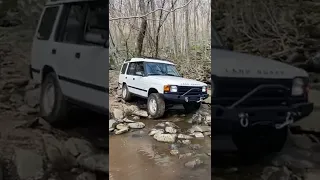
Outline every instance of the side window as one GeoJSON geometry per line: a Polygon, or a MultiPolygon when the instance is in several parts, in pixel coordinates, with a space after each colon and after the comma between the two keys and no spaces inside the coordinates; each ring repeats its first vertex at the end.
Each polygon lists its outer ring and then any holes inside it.
{"type": "Polygon", "coordinates": [[[128,63],[124,63],[126,64],[123,64],[121,71],[121,74],[125,74],[125,73],[128,63]]]}
{"type": "Polygon", "coordinates": [[[134,75],[135,74],[136,64],[138,63],[130,63],[129,66],[127,74],[130,75],[134,75]]]}
{"type": "Polygon", "coordinates": [[[37,39],[42,40],[47,40],[49,39],[52,32],[52,29],[56,19],[59,8],[60,7],[50,7],[46,8],[41,20],[38,31],[37,32],[37,39]]]}
{"type": "Polygon", "coordinates": [[[139,62],[135,64],[137,65],[136,66],[134,74],[137,75],[142,76],[144,73],[144,66],[143,62],[139,62]]]}

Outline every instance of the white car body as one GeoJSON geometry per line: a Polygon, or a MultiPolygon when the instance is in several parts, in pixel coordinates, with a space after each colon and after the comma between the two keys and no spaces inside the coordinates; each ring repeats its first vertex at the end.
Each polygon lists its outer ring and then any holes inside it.
{"type": "MultiPolygon", "coordinates": [[[[95,1],[89,0],[59,0],[57,1],[49,0],[45,6],[38,25],[37,30],[33,39],[30,70],[31,76],[36,82],[41,83],[48,72],[53,72],[56,74],[62,93],[68,100],[97,108],[104,111],[108,111],[109,106],[108,99],[108,84],[109,80],[108,75],[109,63],[108,59],[109,55],[109,48],[102,45],[90,43],[84,40],[89,33],[82,37],[81,43],[71,42],[73,32],[78,26],[76,25],[84,23],[88,24],[90,18],[86,18],[81,22],[68,16],[72,8],[84,7],[91,10],[87,12],[94,13],[90,8],[101,8],[96,6],[88,8],[86,5],[95,1]],[[68,23],[63,23],[65,19],[68,23]],[[72,3],[77,3],[79,6],[72,3]]],[[[83,16],[87,16],[84,12],[83,16]]]]}

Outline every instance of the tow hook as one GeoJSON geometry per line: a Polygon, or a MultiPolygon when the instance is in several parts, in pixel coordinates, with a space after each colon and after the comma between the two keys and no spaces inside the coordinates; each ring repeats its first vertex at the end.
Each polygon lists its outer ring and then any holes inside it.
{"type": "Polygon", "coordinates": [[[276,124],[275,127],[277,129],[282,129],[282,128],[291,124],[294,122],[294,118],[297,114],[294,112],[287,112],[287,114],[285,122],[281,124],[276,124]]]}
{"type": "Polygon", "coordinates": [[[239,113],[238,116],[240,118],[240,122],[241,126],[245,128],[248,127],[249,123],[249,117],[248,113],[239,113]]]}
{"type": "Polygon", "coordinates": [[[188,102],[189,101],[188,97],[185,97],[185,102],[188,102]]]}
{"type": "Polygon", "coordinates": [[[199,103],[203,101],[203,98],[201,96],[200,99],[196,102],[199,103]]]}

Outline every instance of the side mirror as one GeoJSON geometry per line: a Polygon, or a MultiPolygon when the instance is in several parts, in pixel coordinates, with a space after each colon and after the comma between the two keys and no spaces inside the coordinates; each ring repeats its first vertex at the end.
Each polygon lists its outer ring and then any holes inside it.
{"type": "Polygon", "coordinates": [[[109,46],[109,44],[108,39],[104,38],[103,34],[101,33],[97,33],[89,32],[85,34],[85,41],[91,43],[103,46],[103,47],[108,48],[109,46]]]}

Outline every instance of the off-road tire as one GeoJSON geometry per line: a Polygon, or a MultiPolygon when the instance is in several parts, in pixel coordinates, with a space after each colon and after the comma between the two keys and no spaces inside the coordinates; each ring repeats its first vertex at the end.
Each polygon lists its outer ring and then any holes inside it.
{"type": "Polygon", "coordinates": [[[53,72],[49,72],[44,78],[41,85],[40,102],[40,113],[43,118],[49,123],[53,125],[56,125],[62,122],[67,119],[68,105],[68,103],[62,92],[57,78],[55,73],[53,72]],[[48,114],[45,113],[44,108],[44,96],[45,92],[44,91],[48,85],[50,85],[51,83],[54,87],[54,91],[55,97],[53,110],[48,114]]]}
{"type": "Polygon", "coordinates": [[[122,89],[121,95],[122,99],[126,101],[130,101],[132,99],[132,95],[129,90],[126,84],[123,84],[122,89]],[[126,95],[124,97],[124,91],[126,91],[126,95]]]}
{"type": "Polygon", "coordinates": [[[197,111],[201,106],[201,103],[191,102],[189,103],[184,103],[183,106],[186,112],[188,113],[197,111]]]}
{"type": "Polygon", "coordinates": [[[235,133],[233,136],[233,140],[238,149],[239,152],[242,153],[246,154],[250,154],[254,153],[256,155],[266,155],[268,154],[280,152],[285,144],[288,136],[288,128],[286,127],[282,128],[284,129],[279,129],[279,130],[272,127],[268,127],[271,129],[267,133],[263,139],[259,139],[259,138],[255,132],[259,131],[259,129],[253,132],[248,131],[245,130],[242,132],[235,133]]]}
{"type": "Polygon", "coordinates": [[[153,93],[149,95],[147,105],[148,114],[149,114],[151,118],[155,119],[159,118],[163,116],[165,111],[165,103],[163,95],[158,93],[153,93]],[[150,109],[150,104],[151,100],[155,100],[156,104],[156,111],[153,113],[150,109]]]}

